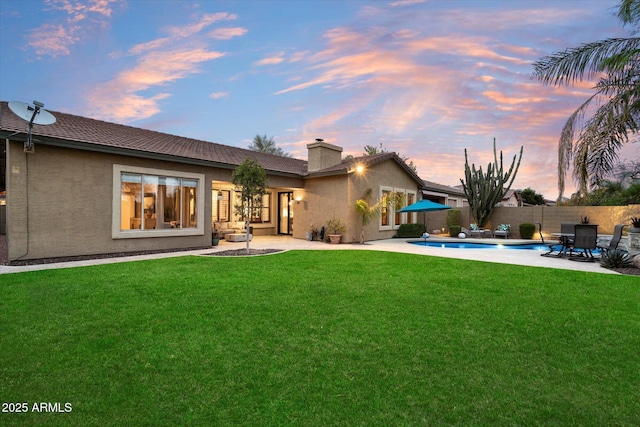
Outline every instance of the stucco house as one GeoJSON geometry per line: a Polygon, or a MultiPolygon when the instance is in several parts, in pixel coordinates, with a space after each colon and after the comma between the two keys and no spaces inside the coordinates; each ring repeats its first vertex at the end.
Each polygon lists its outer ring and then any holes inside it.
{"type": "Polygon", "coordinates": [[[421,188],[422,198],[446,205],[454,208],[468,206],[468,201],[464,192],[461,186],[450,186],[424,180],[421,188]]]}
{"type": "MultiPolygon", "coordinates": [[[[370,188],[375,200],[392,191],[403,192],[409,205],[417,200],[423,182],[394,152],[343,160],[340,147],[318,140],[308,143],[308,160],[283,157],[52,111],[57,120],[50,126],[33,125],[34,152],[25,152],[26,123],[10,111],[6,102],[0,102],[0,136],[5,140],[6,206],[6,229],[9,261],[95,254],[202,247],[211,245],[212,223],[229,225],[238,221],[233,208],[236,198],[231,179],[232,171],[247,158],[254,158],[268,173],[269,185],[262,211],[251,218],[253,235],[282,235],[303,239],[312,227],[319,229],[334,217],[342,219],[347,227],[342,242],[358,241],[362,226],[354,208],[355,202],[370,188]]],[[[416,216],[385,211],[382,216],[369,224],[366,230],[367,239],[391,238],[401,223],[416,222],[416,216]]]]}
{"type": "Polygon", "coordinates": [[[497,206],[512,207],[522,207],[522,199],[519,192],[510,188],[505,194],[501,203],[497,206]]]}

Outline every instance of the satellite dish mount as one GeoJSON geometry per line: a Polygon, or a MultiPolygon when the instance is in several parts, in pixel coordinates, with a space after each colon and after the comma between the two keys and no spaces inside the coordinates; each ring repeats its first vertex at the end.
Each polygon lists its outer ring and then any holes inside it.
{"type": "Polygon", "coordinates": [[[32,132],[33,124],[42,125],[50,125],[56,122],[56,118],[50,113],[42,108],[45,104],[34,100],[33,102],[33,106],[19,101],[13,101],[8,104],[10,110],[19,117],[28,123],[27,138],[24,144],[24,151],[28,153],[34,153],[34,146],[32,136],[32,132]]]}

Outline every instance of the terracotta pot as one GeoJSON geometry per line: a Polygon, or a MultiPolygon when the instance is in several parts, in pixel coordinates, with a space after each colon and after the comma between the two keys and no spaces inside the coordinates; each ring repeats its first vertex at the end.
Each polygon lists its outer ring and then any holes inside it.
{"type": "Polygon", "coordinates": [[[331,245],[332,244],[339,244],[341,239],[341,235],[334,235],[330,234],[329,236],[331,245]]]}

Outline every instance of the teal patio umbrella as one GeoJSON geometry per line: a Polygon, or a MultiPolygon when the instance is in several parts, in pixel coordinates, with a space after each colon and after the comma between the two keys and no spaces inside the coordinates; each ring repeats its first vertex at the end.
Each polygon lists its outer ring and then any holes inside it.
{"type": "Polygon", "coordinates": [[[425,230],[427,230],[426,223],[426,212],[433,211],[437,211],[449,209],[452,207],[424,199],[398,210],[398,212],[423,212],[425,230]]]}

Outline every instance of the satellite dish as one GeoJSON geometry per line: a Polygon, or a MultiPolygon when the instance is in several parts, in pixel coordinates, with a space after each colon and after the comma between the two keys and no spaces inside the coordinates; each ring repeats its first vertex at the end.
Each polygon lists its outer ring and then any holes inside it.
{"type": "Polygon", "coordinates": [[[11,101],[8,105],[10,110],[16,115],[28,123],[28,130],[27,139],[24,145],[24,151],[30,153],[34,153],[34,148],[32,138],[32,128],[34,123],[38,125],[50,125],[56,123],[56,118],[51,113],[41,108],[45,105],[41,102],[35,101],[33,102],[34,106],[29,105],[29,104],[17,101],[11,101]]]}
{"type": "Polygon", "coordinates": [[[8,105],[10,110],[19,117],[27,122],[39,125],[50,125],[56,123],[56,118],[49,112],[41,108],[44,104],[34,101],[35,108],[25,102],[11,101],[8,105]]]}

